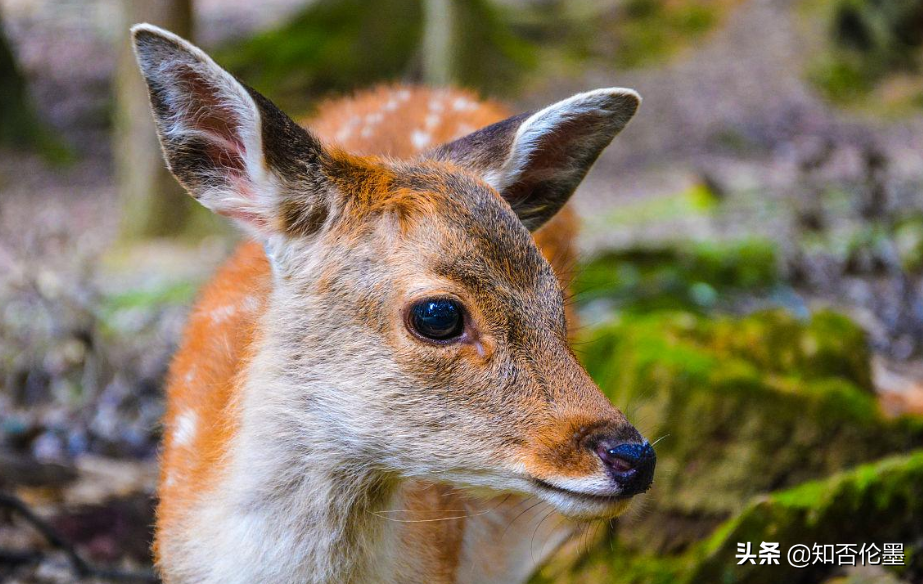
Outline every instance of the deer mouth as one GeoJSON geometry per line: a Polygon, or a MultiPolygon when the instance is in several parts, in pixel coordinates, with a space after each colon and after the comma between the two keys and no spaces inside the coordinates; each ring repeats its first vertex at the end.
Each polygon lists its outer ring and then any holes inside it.
{"type": "Polygon", "coordinates": [[[617,493],[607,494],[588,493],[560,487],[538,478],[532,478],[532,482],[541,497],[554,506],[563,514],[575,519],[586,520],[615,517],[623,513],[629,507],[632,496],[617,493]]]}
{"type": "Polygon", "coordinates": [[[631,497],[618,494],[605,495],[581,492],[556,486],[541,479],[534,478],[533,483],[537,485],[541,490],[565,495],[574,498],[597,503],[609,504],[629,501],[631,497]]]}

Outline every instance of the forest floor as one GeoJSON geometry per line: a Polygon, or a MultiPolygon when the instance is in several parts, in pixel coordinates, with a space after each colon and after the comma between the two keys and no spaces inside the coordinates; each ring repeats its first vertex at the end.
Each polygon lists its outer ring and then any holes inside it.
{"type": "MultiPolygon", "coordinates": [[[[118,249],[118,196],[113,182],[109,136],[110,86],[116,42],[126,25],[120,21],[117,0],[2,0],[5,22],[42,118],[78,155],[70,166],[51,166],[33,154],[0,152],[0,367],[5,390],[0,395],[0,468],[23,495],[65,537],[82,542],[79,551],[96,563],[142,570],[148,560],[146,548],[126,549],[122,541],[147,541],[162,403],[159,385],[196,288],[224,258],[234,243],[213,236],[193,245],[160,242],[118,249]],[[38,467],[22,466],[27,459],[43,461],[38,467]]],[[[875,352],[875,381],[893,411],[923,410],[923,309],[920,274],[906,270],[902,235],[867,233],[862,219],[904,224],[923,213],[923,115],[890,119],[836,109],[817,96],[804,79],[805,58],[817,47],[793,0],[748,0],[735,9],[720,29],[666,63],[620,73],[600,65],[564,80],[535,81],[517,105],[530,108],[590,87],[619,85],[637,88],[645,99],[640,113],[599,162],[573,201],[586,224],[580,243],[586,258],[602,250],[686,245],[687,241],[766,239],[778,247],[789,295],[782,305],[837,306],[867,329],[875,352]],[[704,187],[719,203],[703,211],[694,197],[704,187]],[[869,202],[878,190],[886,192],[885,202],[869,202]]],[[[303,3],[295,1],[202,0],[198,4],[199,37],[204,47],[275,22],[303,3]]],[[[36,563],[29,558],[5,576],[16,582],[70,582],[73,573],[60,549],[36,563]]],[[[48,550],[39,533],[5,521],[0,507],[0,550],[48,550]]]]}

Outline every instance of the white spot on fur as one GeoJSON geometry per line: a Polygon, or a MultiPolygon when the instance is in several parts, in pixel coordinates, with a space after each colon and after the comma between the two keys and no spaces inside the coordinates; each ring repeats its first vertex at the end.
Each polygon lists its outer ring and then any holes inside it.
{"type": "Polygon", "coordinates": [[[252,312],[257,310],[260,306],[260,301],[257,297],[251,296],[246,296],[243,301],[241,305],[244,311],[248,312],[252,312]]]}
{"type": "Polygon", "coordinates": [[[418,150],[422,149],[429,145],[433,137],[428,132],[421,130],[414,130],[412,133],[410,138],[413,146],[418,150]]]}
{"type": "Polygon", "coordinates": [[[436,127],[440,120],[440,116],[436,114],[428,114],[425,119],[425,127],[430,130],[436,127]]]}
{"type": "Polygon", "coordinates": [[[209,314],[214,323],[220,323],[227,320],[237,313],[237,306],[233,305],[226,305],[215,309],[209,314]]]}
{"type": "Polygon", "coordinates": [[[383,111],[393,111],[398,108],[399,104],[397,100],[392,98],[385,103],[383,107],[383,111]]]}
{"type": "Polygon", "coordinates": [[[195,412],[187,410],[179,415],[176,420],[175,427],[173,434],[173,442],[174,446],[187,446],[191,444],[195,437],[197,429],[197,416],[195,412]]]}
{"type": "Polygon", "coordinates": [[[476,103],[464,97],[458,97],[453,101],[452,106],[454,110],[459,111],[465,111],[473,109],[476,109],[477,105],[476,103]]]}
{"type": "Polygon", "coordinates": [[[346,121],[335,136],[338,141],[345,141],[350,137],[357,126],[361,123],[362,119],[360,116],[354,115],[349,118],[346,121]]]}
{"type": "Polygon", "coordinates": [[[411,92],[406,89],[402,89],[395,94],[395,98],[400,101],[405,101],[409,100],[411,96],[411,92]]]}
{"type": "Polygon", "coordinates": [[[429,101],[428,105],[428,109],[433,112],[442,112],[444,109],[444,105],[441,100],[442,99],[434,98],[429,101]]]}
{"type": "Polygon", "coordinates": [[[378,112],[374,112],[369,114],[365,116],[365,120],[366,124],[373,125],[378,123],[382,121],[384,117],[382,113],[378,112]]]}
{"type": "Polygon", "coordinates": [[[195,378],[196,374],[196,367],[194,364],[187,372],[184,377],[184,380],[186,384],[192,383],[195,378]]]}

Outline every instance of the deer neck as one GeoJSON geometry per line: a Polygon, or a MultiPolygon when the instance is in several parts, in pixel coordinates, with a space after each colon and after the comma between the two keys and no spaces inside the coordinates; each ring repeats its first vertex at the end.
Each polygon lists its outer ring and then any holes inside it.
{"type": "Polygon", "coordinates": [[[248,373],[241,397],[241,427],[232,454],[227,483],[235,497],[235,515],[227,522],[249,527],[251,544],[273,559],[278,568],[261,581],[298,582],[387,582],[392,569],[395,524],[383,520],[381,511],[393,507],[400,481],[368,460],[371,454],[343,437],[348,435],[336,420],[343,419],[330,411],[339,391],[321,364],[313,368],[303,360],[312,358],[308,353],[299,358],[299,378],[290,378],[286,367],[278,365],[279,349],[269,340],[248,365],[248,373]]]}

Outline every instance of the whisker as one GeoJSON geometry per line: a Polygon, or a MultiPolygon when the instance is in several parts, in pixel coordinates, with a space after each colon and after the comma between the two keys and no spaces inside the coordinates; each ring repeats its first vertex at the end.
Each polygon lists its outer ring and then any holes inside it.
{"type": "Polygon", "coordinates": [[[520,513],[512,520],[508,524],[500,538],[502,540],[506,535],[512,525],[521,517],[526,513],[530,511],[542,503],[543,501],[539,500],[520,513]]]}
{"type": "MultiPolygon", "coordinates": [[[[398,509],[390,510],[370,511],[370,513],[386,520],[398,523],[426,523],[442,521],[447,521],[470,518],[482,516],[493,512],[507,501],[511,495],[507,494],[504,498],[491,507],[477,513],[467,513],[468,509],[398,509]],[[406,519],[397,519],[385,516],[388,514],[397,513],[406,513],[409,512],[438,512],[463,513],[463,515],[426,519],[418,519],[414,520],[406,519]]],[[[450,493],[441,493],[443,497],[450,493]]]]}
{"type": "Polygon", "coordinates": [[[533,532],[530,542],[530,553],[532,557],[533,562],[535,562],[534,545],[535,538],[541,526],[548,518],[554,514],[554,509],[549,509],[545,515],[539,522],[536,526],[533,532]]]}
{"type": "Polygon", "coordinates": [[[651,447],[655,446],[661,441],[670,436],[670,434],[666,434],[656,439],[652,444],[651,442],[651,447]]]}

